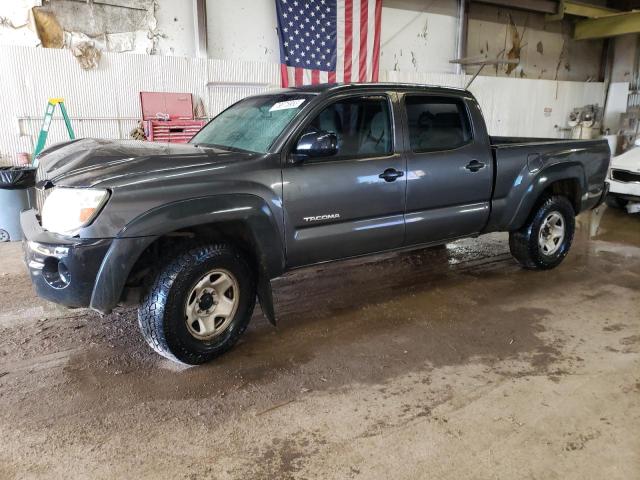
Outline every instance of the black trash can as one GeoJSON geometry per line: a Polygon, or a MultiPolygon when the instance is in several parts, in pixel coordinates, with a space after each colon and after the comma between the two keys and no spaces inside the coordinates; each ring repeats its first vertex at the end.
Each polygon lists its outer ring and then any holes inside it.
{"type": "Polygon", "coordinates": [[[24,167],[20,166],[12,167],[0,167],[0,242],[19,241],[22,239],[22,235],[20,225],[20,213],[30,208],[30,195],[29,190],[35,186],[36,174],[37,168],[28,166],[24,167]]]}

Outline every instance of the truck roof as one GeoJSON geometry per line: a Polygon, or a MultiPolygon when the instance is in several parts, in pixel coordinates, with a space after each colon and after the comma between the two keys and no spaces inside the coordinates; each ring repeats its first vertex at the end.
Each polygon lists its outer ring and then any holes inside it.
{"type": "Polygon", "coordinates": [[[368,90],[396,90],[400,89],[404,90],[425,91],[436,91],[439,93],[448,93],[456,95],[463,93],[468,93],[468,91],[462,88],[448,87],[424,84],[402,83],[385,82],[383,83],[345,83],[325,84],[309,85],[288,88],[280,90],[283,92],[294,92],[322,94],[337,91],[356,91],[365,89],[368,90]]]}

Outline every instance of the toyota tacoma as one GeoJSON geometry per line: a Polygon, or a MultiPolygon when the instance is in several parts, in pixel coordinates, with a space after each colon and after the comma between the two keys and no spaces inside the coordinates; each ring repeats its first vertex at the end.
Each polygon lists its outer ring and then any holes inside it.
{"type": "Polygon", "coordinates": [[[140,331],[150,346],[163,356],[188,364],[205,363],[232,347],[246,329],[257,299],[267,319],[276,324],[270,281],[290,270],[323,262],[395,250],[418,248],[497,231],[509,232],[509,247],[517,262],[527,269],[551,269],[561,263],[572,243],[576,214],[599,205],[606,196],[610,152],[606,140],[564,140],[489,136],[477,100],[466,90],[404,84],[354,84],[313,86],[275,91],[243,99],[213,118],[187,145],[84,139],[55,145],[41,153],[38,185],[47,197],[41,209],[22,212],[21,220],[27,264],[38,295],[53,302],[108,313],[118,304],[137,302],[140,331]]]}

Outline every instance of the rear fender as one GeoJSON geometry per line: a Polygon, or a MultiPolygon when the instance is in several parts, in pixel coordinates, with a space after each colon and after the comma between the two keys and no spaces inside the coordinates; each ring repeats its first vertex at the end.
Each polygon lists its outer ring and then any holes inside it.
{"type": "Polygon", "coordinates": [[[504,226],[502,230],[512,231],[521,228],[526,222],[531,212],[543,194],[553,183],[564,180],[576,181],[579,189],[578,196],[577,214],[581,209],[581,203],[584,199],[583,195],[587,190],[587,186],[584,168],[580,163],[574,162],[569,163],[565,162],[548,165],[538,172],[528,175],[528,182],[513,188],[511,192],[504,201],[504,211],[500,223],[504,226]]]}

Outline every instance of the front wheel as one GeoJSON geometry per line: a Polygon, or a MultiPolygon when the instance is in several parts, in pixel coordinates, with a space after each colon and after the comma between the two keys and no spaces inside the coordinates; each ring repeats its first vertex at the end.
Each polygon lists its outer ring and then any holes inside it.
{"type": "Polygon", "coordinates": [[[509,239],[510,250],[515,259],[526,269],[551,269],[560,264],[569,251],[573,239],[575,228],[575,212],[569,200],[561,196],[551,196],[539,205],[533,213],[527,223],[517,231],[510,232],[509,239]]]}
{"type": "Polygon", "coordinates": [[[146,341],[156,352],[172,360],[191,365],[202,364],[222,354],[234,345],[247,327],[255,305],[256,293],[255,277],[244,257],[228,244],[215,244],[188,247],[174,255],[167,265],[159,270],[148,286],[138,310],[139,326],[146,341]]]}

